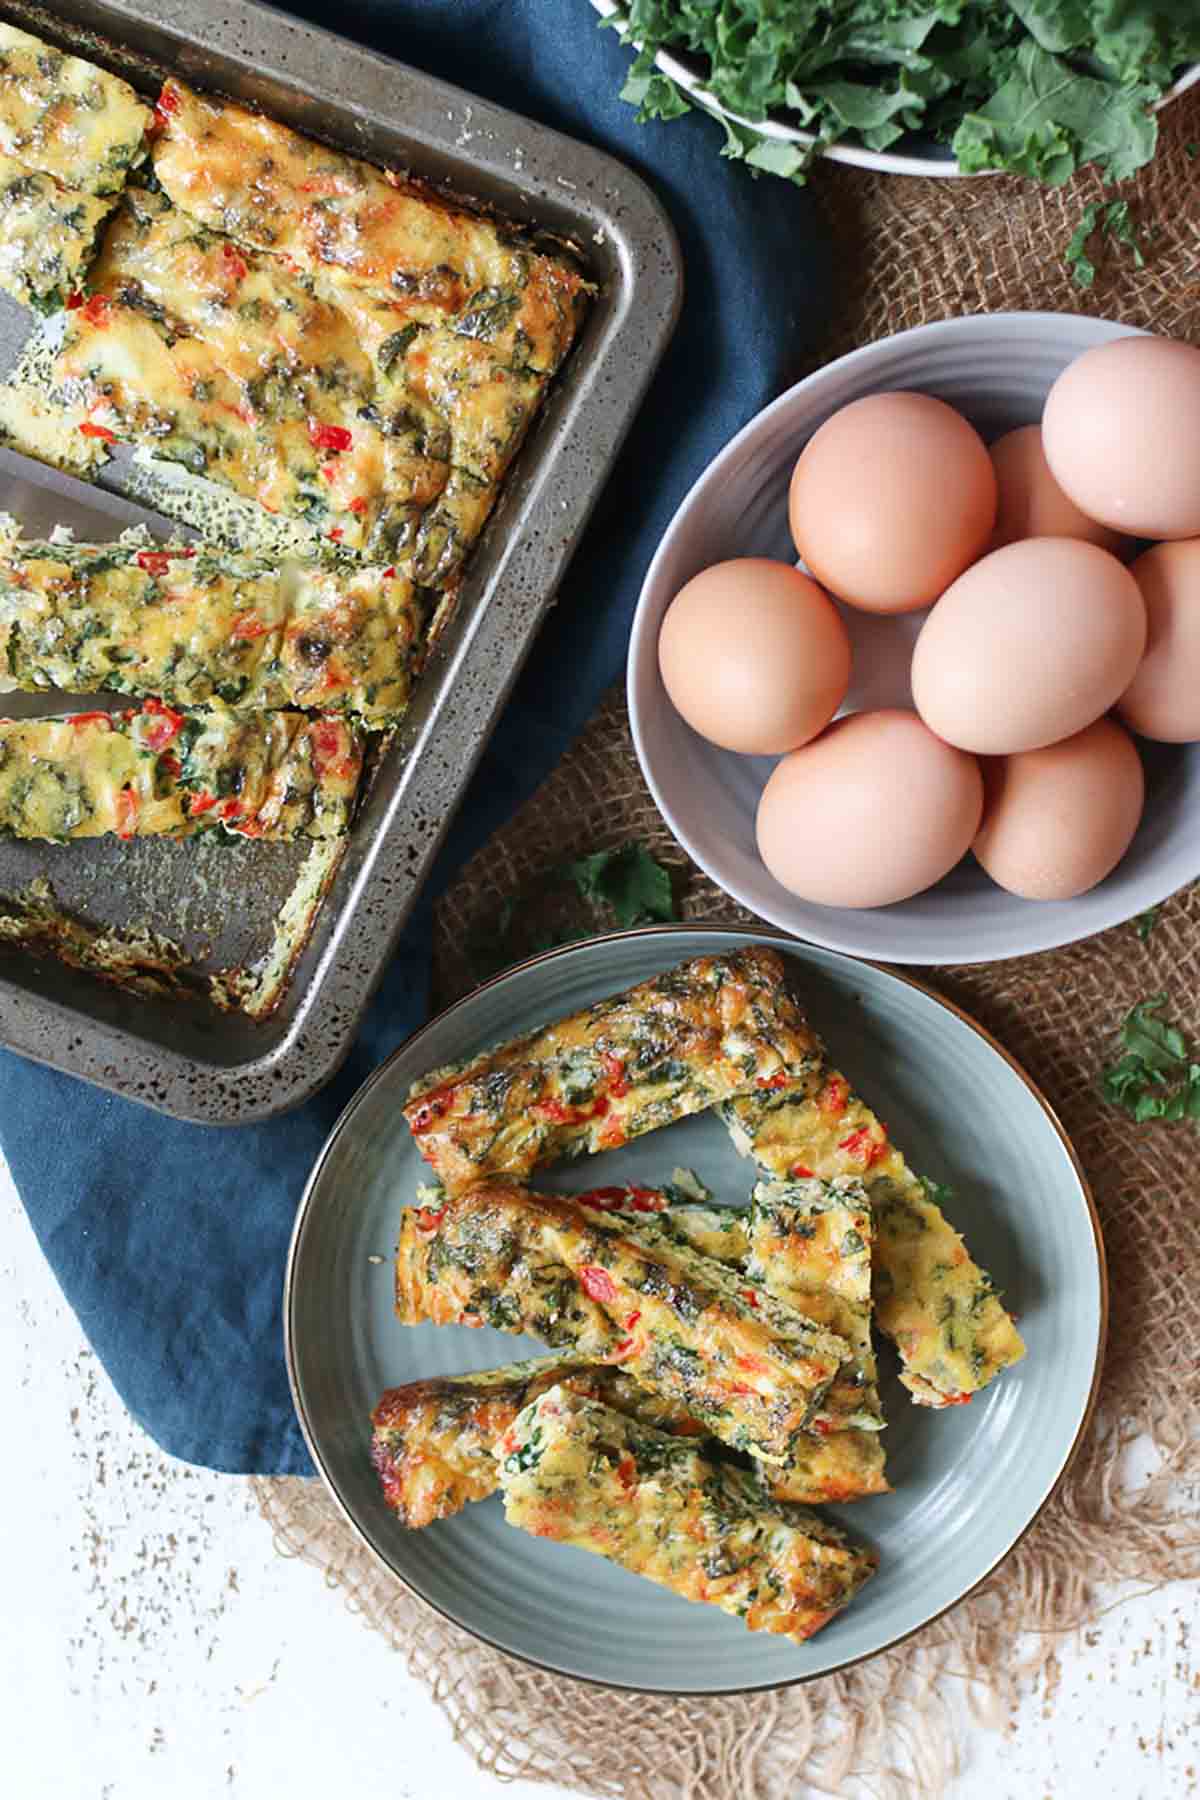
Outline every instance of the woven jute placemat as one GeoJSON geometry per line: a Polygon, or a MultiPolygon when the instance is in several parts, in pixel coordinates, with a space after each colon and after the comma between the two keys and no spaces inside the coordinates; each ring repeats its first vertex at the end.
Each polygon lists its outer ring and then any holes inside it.
{"type": "MultiPolygon", "coordinates": [[[[434,1614],[383,1570],[347,1528],[317,1482],[259,1480],[256,1497],[280,1549],[318,1566],[356,1612],[400,1651],[449,1716],[457,1738],[483,1769],[623,1800],[803,1800],[804,1795],[937,1795],[955,1768],[955,1726],[962,1706],[1005,1719],[1019,1680],[1089,1616],[1115,1582],[1200,1578],[1200,1211],[1196,1199],[1197,1128],[1134,1124],[1099,1098],[1098,1077],[1123,1016],[1136,1001],[1163,990],[1175,1017],[1196,1020],[1200,885],[1168,902],[1146,942],[1128,925],[1060,952],[990,966],[937,969],[928,979],[987,1026],[1019,1057],[1059,1111],[1088,1172],[1102,1219],[1111,1275],[1111,1325],[1098,1413],[1059,1492],[1020,1546],[973,1597],[900,1648],[835,1677],[775,1694],[691,1701],[609,1693],[538,1672],[484,1647],[434,1614]],[[1150,1473],[1132,1473],[1127,1448],[1140,1437],[1153,1446],[1150,1473]]],[[[1086,311],[1200,341],[1200,92],[1170,109],[1157,162],[1126,189],[1140,229],[1146,267],[1116,246],[1101,254],[1094,288],[1073,285],[1062,251],[1085,205],[1101,197],[1090,174],[1051,194],[1008,179],[939,183],[823,168],[813,181],[841,260],[842,298],[822,359],[896,330],[956,314],[1005,308],[1086,311]]],[[[530,802],[465,870],[438,910],[437,986],[444,1002],[472,985],[465,950],[505,902],[562,859],[639,838],[678,871],[686,918],[749,921],[685,859],[663,828],[635,763],[620,692],[612,692],[575,748],[530,802]]]]}

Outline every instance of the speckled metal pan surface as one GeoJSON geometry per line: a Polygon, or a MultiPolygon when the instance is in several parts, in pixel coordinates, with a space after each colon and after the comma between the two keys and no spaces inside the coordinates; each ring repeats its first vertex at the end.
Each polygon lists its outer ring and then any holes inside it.
{"type": "MultiPolygon", "coordinates": [[[[247,100],[300,129],[384,165],[398,166],[527,226],[571,240],[599,291],[582,333],[506,483],[502,498],[470,564],[456,613],[439,641],[402,730],[365,799],[340,870],[279,1008],[262,1024],[198,1001],[172,1005],[118,990],[56,962],[12,951],[0,960],[0,1044],[188,1120],[244,1123],[283,1112],[323,1085],[341,1061],[535,635],[672,330],[682,293],[675,234],[660,205],[637,176],[609,157],[395,62],[247,0],[56,0],[44,9],[12,0],[0,14],[98,58],[145,87],[154,69],[247,100]]],[[[146,508],[9,456],[0,470],[0,507],[32,516],[34,488],[110,515],[115,529],[155,518],[146,508]]],[[[268,918],[261,871],[233,845],[221,884],[232,889],[222,922],[235,932],[252,909],[268,918]]],[[[101,853],[90,882],[122,884],[133,864],[101,853]]],[[[10,893],[20,884],[6,867],[0,885],[10,893]]],[[[104,483],[121,490],[117,465],[104,483]]]]}

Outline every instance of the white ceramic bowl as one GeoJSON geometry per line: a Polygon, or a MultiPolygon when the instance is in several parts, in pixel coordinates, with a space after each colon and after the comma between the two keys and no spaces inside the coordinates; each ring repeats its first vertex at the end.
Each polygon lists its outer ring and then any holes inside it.
{"type": "MultiPolygon", "coordinates": [[[[993,170],[963,171],[948,148],[931,140],[915,139],[907,152],[875,151],[850,143],[837,143],[820,151],[821,155],[833,161],[882,172],[952,179],[994,174],[993,170]]],[[[723,106],[706,88],[687,62],[663,49],[655,57],[656,66],[682,89],[697,106],[718,118],[726,117],[769,138],[811,147],[814,143],[814,135],[791,125],[783,119],[752,120],[723,106]]],[[[1200,64],[1189,67],[1152,108],[1159,111],[1200,81],[1200,64]]],[[[594,10],[607,20],[622,12],[621,0],[590,0],[594,10]]]]}
{"type": "MultiPolygon", "coordinates": [[[[1020,424],[1037,421],[1052,381],[1073,358],[1092,346],[1129,333],[1125,326],[1069,315],[1016,313],[973,316],[917,328],[849,354],[793,387],[749,423],[704,471],[677,512],[648,571],[634,621],[628,663],[628,694],[633,737],[639,760],[662,816],[684,849],[726,892],[760,917],[800,938],[846,952],[893,962],[928,964],[997,960],[1077,941],[1142,912],[1200,874],[1200,747],[1140,744],[1147,767],[1147,806],[1137,837],[1123,861],[1106,881],[1073,902],[1024,901],[995,886],[970,856],[934,888],[896,906],[859,910],[817,906],[792,895],[769,875],[756,850],[754,824],[758,798],[777,759],[726,752],[695,735],[669,702],[658,670],[657,643],[662,616],[674,595],[697,571],[720,560],[755,555],[795,561],[785,507],[789,478],[799,450],[822,422],[846,403],[869,393],[905,388],[938,396],[963,412],[989,440],[1020,424]]],[[[908,658],[921,614],[879,619],[845,608],[855,648],[855,672],[845,711],[911,703],[908,658]]]]}

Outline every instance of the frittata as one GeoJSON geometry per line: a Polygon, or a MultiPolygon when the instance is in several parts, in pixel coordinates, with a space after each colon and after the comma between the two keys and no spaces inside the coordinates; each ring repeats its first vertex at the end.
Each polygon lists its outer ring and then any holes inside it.
{"type": "Polygon", "coordinates": [[[465,1323],[528,1334],[595,1360],[619,1363],[641,1384],[686,1408],[723,1442],[774,1462],[785,1461],[792,1438],[816,1415],[826,1390],[849,1350],[844,1341],[763,1294],[748,1293],[725,1266],[640,1232],[631,1220],[588,1210],[565,1196],[536,1194],[510,1180],[498,1179],[447,1197],[439,1208],[407,1208],[402,1219],[396,1266],[396,1310],[404,1323],[465,1323]]]}
{"type": "Polygon", "coordinates": [[[62,842],[110,834],[125,838],[155,835],[189,836],[216,827],[240,836],[280,840],[303,836],[332,838],[346,831],[361,769],[361,743],[344,720],[283,711],[263,714],[182,713],[151,699],[139,710],[120,713],[91,712],[62,717],[0,722],[0,835],[62,842]]]}
{"type": "Polygon", "coordinates": [[[10,380],[0,384],[0,444],[83,479],[92,479],[109,457],[109,451],[102,441],[81,433],[79,426],[87,421],[83,411],[50,402],[44,391],[15,373],[10,380]]]}
{"type": "Polygon", "coordinates": [[[740,1271],[746,1280],[742,1292],[762,1304],[761,1289],[846,1338],[857,1358],[841,1366],[821,1407],[805,1431],[794,1438],[785,1467],[761,1466],[759,1474],[774,1497],[809,1503],[846,1502],[888,1490],[883,1443],[878,1433],[884,1423],[876,1389],[875,1361],[869,1326],[869,1216],[863,1231],[860,1207],[830,1205],[814,1236],[825,1234],[835,1288],[852,1290],[847,1304],[830,1303],[819,1292],[809,1305],[803,1281],[787,1292],[778,1259],[771,1254],[770,1229],[757,1213],[730,1207],[670,1204],[650,1188],[612,1188],[576,1196],[583,1205],[610,1208],[619,1215],[631,1210],[636,1221],[654,1213],[652,1227],[663,1230],[676,1248],[690,1248],[740,1271]],[[861,1253],[845,1241],[855,1229],[866,1242],[861,1253]],[[832,1228],[839,1212],[846,1222],[835,1247],[832,1228]],[[759,1243],[759,1260],[752,1260],[752,1244],[759,1243]],[[842,1244],[846,1244],[843,1266],[839,1266],[842,1244]],[[847,1329],[831,1316],[836,1311],[847,1329]]]}
{"type": "MultiPolygon", "coordinates": [[[[753,1264],[755,1221],[742,1214],[735,1229],[716,1233],[719,1255],[714,1259],[706,1245],[713,1241],[713,1214],[695,1221],[689,1216],[709,1209],[678,1207],[646,1214],[606,1215],[616,1229],[652,1254],[663,1252],[677,1271],[705,1286],[718,1289],[731,1300],[750,1304],[761,1323],[786,1335],[798,1314],[846,1341],[846,1353],[828,1391],[810,1423],[810,1429],[824,1435],[852,1425],[875,1434],[883,1425],[875,1383],[876,1373],[868,1323],[865,1336],[856,1310],[821,1293],[810,1292],[797,1280],[786,1293],[777,1267],[775,1287],[764,1281],[762,1263],[753,1264]],[[736,1260],[729,1254],[739,1239],[743,1244],[750,1233],[750,1251],[736,1260]],[[835,1312],[850,1331],[833,1321],[835,1312]]],[[[759,1220],[757,1242],[766,1249],[766,1233],[759,1220]]],[[[861,1275],[869,1281],[869,1257],[862,1257],[861,1275]]],[[[578,1196],[578,1203],[587,1207],[587,1196],[578,1196]]]]}
{"type": "Polygon", "coordinates": [[[13,25],[0,22],[0,151],[32,170],[49,174],[63,187],[86,194],[105,195],[120,192],[129,171],[142,157],[151,113],[127,83],[80,58],[64,52],[13,25]]]}
{"type": "Polygon", "coordinates": [[[344,315],[281,265],[220,237],[142,189],[126,194],[90,276],[91,298],[70,314],[55,372],[63,400],[85,406],[90,432],[150,445],[155,453],[254,498],[269,511],[301,515],[344,549],[375,549],[388,558],[414,543],[422,513],[440,494],[448,477],[448,443],[440,446],[423,418],[402,419],[396,432],[378,410],[374,370],[344,315]]]}
{"type": "Polygon", "coordinates": [[[500,1442],[500,1476],[508,1522],[534,1534],[598,1553],[688,1599],[716,1605],[754,1630],[768,1630],[803,1643],[846,1606],[876,1567],[872,1553],[851,1546],[840,1532],[803,1508],[770,1500],[747,1474],[708,1461],[694,1445],[643,1425],[591,1399],[556,1386],[522,1409],[500,1442]]]}
{"type": "Polygon", "coordinates": [[[416,184],[298,134],[279,122],[171,80],[159,102],[161,130],[154,144],[154,174],[174,203],[212,229],[278,258],[333,287],[391,303],[393,332],[434,324],[452,324],[457,334],[487,344],[492,358],[509,367],[547,375],[557,367],[573,339],[589,288],[565,257],[540,253],[499,224],[446,204],[416,184]]]}
{"type": "Polygon", "coordinates": [[[878,1414],[877,1370],[871,1334],[871,1274],[873,1227],[869,1200],[862,1182],[846,1178],[828,1183],[812,1180],[758,1184],[754,1192],[746,1274],[782,1301],[844,1338],[856,1354],[856,1363],[842,1366],[824,1402],[825,1429],[842,1423],[850,1429],[833,1430],[821,1445],[799,1441],[788,1469],[771,1473],[771,1490],[778,1498],[842,1500],[887,1491],[884,1449],[878,1433],[857,1430],[864,1405],[878,1414]]]}
{"type": "Polygon", "coordinates": [[[550,1160],[607,1150],[741,1092],[771,1093],[789,1085],[820,1058],[819,1046],[784,987],[782,962],[775,950],[756,945],[717,956],[702,956],[474,1059],[432,1073],[417,1086],[403,1111],[419,1147],[449,1192],[499,1172],[524,1177],[550,1160]]]}
{"type": "Polygon", "coordinates": [[[550,375],[506,360],[487,333],[503,311],[471,306],[450,323],[397,322],[395,298],[317,280],[299,264],[224,234],[171,202],[165,193],[132,186],[126,194],[88,281],[93,296],[72,313],[55,372],[62,399],[88,408],[88,429],[151,445],[156,454],[229,486],[277,513],[300,517],[343,546],[387,556],[410,555],[421,581],[443,581],[461,563],[495,501],[500,482],[543,396],[550,375]]]}
{"type": "Polygon", "coordinates": [[[396,568],[290,563],[281,567],[207,546],[160,546],[136,534],[113,544],[0,542],[0,688],[151,694],[174,705],[261,710],[293,707],[354,714],[373,727],[393,725],[405,711],[422,654],[429,597],[396,568]]]}
{"type": "Polygon", "coordinates": [[[693,1250],[720,1263],[740,1269],[749,1253],[749,1213],[741,1207],[674,1203],[665,1192],[641,1187],[592,1189],[574,1196],[578,1203],[592,1210],[628,1218],[635,1223],[653,1214],[655,1228],[661,1228],[676,1246],[693,1250]]]}
{"type": "Polygon", "coordinates": [[[837,1070],[827,1067],[810,1073],[796,1088],[733,1098],[720,1109],[739,1149],[775,1179],[858,1177],[866,1184],[874,1221],[872,1292],[876,1322],[896,1344],[902,1360],[901,1379],[918,1403],[935,1407],[963,1403],[1024,1354],[1024,1345],[987,1275],[973,1263],[960,1236],[942,1215],[930,1184],[912,1173],[885,1128],[837,1070]]]}
{"type": "Polygon", "coordinates": [[[96,196],[62,188],[49,174],[29,169],[11,157],[0,155],[0,287],[22,304],[47,314],[68,306],[84,282],[96,251],[98,234],[115,203],[115,197],[96,196]]]}
{"type": "Polygon", "coordinates": [[[780,1300],[844,1338],[856,1352],[864,1386],[853,1394],[847,1393],[840,1375],[827,1401],[833,1411],[836,1391],[841,1388],[847,1414],[861,1410],[864,1394],[873,1395],[877,1378],[871,1336],[871,1270],[873,1229],[870,1204],[862,1181],[843,1179],[834,1182],[808,1181],[759,1183],[754,1190],[746,1274],[780,1300]]]}
{"type": "Polygon", "coordinates": [[[599,1401],[632,1418],[673,1435],[697,1436],[705,1429],[677,1404],[645,1390],[622,1368],[595,1364],[576,1356],[552,1356],[527,1360],[480,1373],[420,1380],[386,1391],[372,1413],[372,1454],[386,1501],[404,1527],[417,1529],[461,1511],[466,1504],[488,1498],[500,1485],[495,1450],[522,1408],[552,1386],[561,1386],[599,1401]]]}

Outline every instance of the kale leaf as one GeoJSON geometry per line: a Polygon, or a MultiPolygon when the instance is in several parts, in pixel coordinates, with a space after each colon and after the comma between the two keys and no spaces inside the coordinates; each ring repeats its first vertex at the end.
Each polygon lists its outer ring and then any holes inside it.
{"type": "Polygon", "coordinates": [[[1183,1033],[1160,1016],[1167,996],[1160,993],[1134,1006],[1120,1028],[1124,1054],[1101,1073],[1101,1091],[1109,1102],[1123,1108],[1137,1122],[1158,1119],[1170,1121],[1200,1118],[1200,1064],[1193,1060],[1191,1048],[1183,1033]]]}
{"type": "Polygon", "coordinates": [[[476,934],[469,951],[476,979],[482,979],[527,956],[612,929],[676,920],[679,916],[673,890],[671,872],[641,844],[633,840],[617,848],[599,851],[549,868],[518,893],[502,902],[492,923],[476,934]]]}
{"type": "Polygon", "coordinates": [[[723,154],[743,159],[752,167],[803,181],[813,151],[757,129],[772,115],[784,115],[824,145],[847,139],[880,151],[911,132],[949,144],[964,169],[1000,168],[1059,185],[1081,164],[1094,161],[1108,180],[1122,180],[1152,158],[1157,126],[1150,108],[1187,64],[1200,58],[1200,8],[1190,0],[767,0],[624,0],[608,24],[638,51],[622,94],[645,119],[671,119],[689,110],[690,98],[656,66],[657,52],[669,51],[702,83],[708,110],[720,110],[726,134],[723,154]]]}
{"type": "Polygon", "coordinates": [[[618,927],[624,929],[647,923],[673,921],[676,917],[669,872],[638,842],[630,842],[615,851],[600,851],[563,865],[562,873],[575,883],[581,897],[586,901],[611,907],[618,927]]]}

